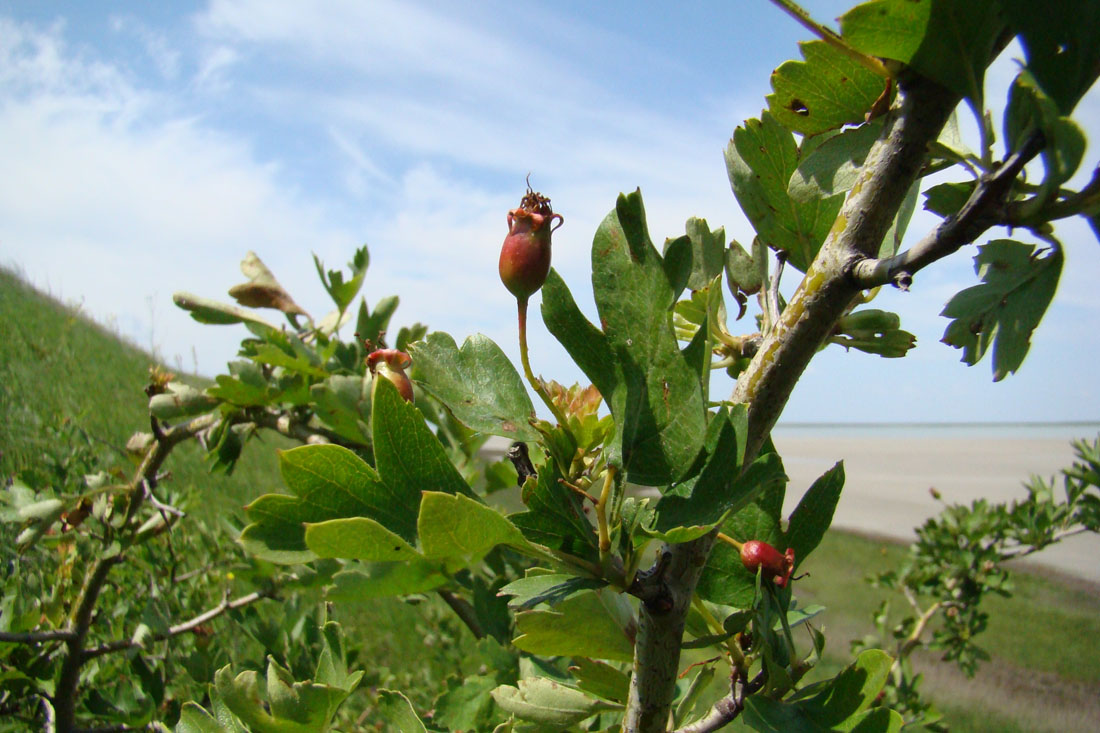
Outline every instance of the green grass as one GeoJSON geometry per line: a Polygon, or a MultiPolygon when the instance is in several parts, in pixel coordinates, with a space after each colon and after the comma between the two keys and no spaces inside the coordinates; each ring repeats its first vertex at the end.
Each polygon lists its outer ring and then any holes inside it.
{"type": "MultiPolygon", "coordinates": [[[[55,431],[73,425],[94,443],[119,452],[134,432],[149,432],[148,400],[143,391],[153,360],[144,352],[86,318],[82,313],[39,293],[10,272],[0,269],[0,460],[0,476],[9,476],[35,466],[46,455],[57,449],[55,431]]],[[[259,495],[279,487],[276,452],[258,443],[248,446],[232,477],[208,472],[198,445],[185,444],[172,453],[164,467],[172,473],[174,488],[200,489],[205,499],[197,508],[201,517],[211,519],[220,512],[232,511],[259,495]]],[[[268,447],[285,447],[291,444],[274,436],[265,438],[268,447]]]]}
{"type": "MultiPolygon", "coordinates": [[[[0,269],[0,478],[33,467],[54,448],[50,431],[75,425],[97,444],[121,448],[132,433],[148,430],[147,400],[142,390],[151,360],[147,354],[69,308],[33,290],[14,275],[0,269]]],[[[991,624],[979,643],[993,655],[972,681],[940,671],[948,667],[930,659],[922,664],[929,670],[929,688],[955,731],[1030,730],[1036,726],[1012,721],[1029,713],[1011,705],[1023,681],[1040,677],[1045,687],[1037,695],[1070,707],[1100,696],[1100,598],[1095,590],[1030,573],[1015,573],[1015,597],[987,599],[991,624]]],[[[371,684],[409,689],[419,709],[426,709],[448,674],[478,672],[461,669],[466,660],[475,658],[469,636],[435,598],[414,605],[391,599],[335,608],[371,684]]],[[[904,598],[864,583],[865,577],[898,564],[906,551],[901,545],[836,532],[830,533],[804,567],[812,574],[796,583],[799,597],[828,607],[822,619],[830,642],[822,671],[838,669],[850,659],[848,642],[871,631],[870,614],[884,598],[890,598],[896,611],[903,611],[904,598]]],[[[207,520],[223,513],[238,513],[243,503],[281,487],[274,448],[290,445],[276,436],[249,444],[233,476],[210,475],[197,445],[184,445],[168,459],[175,486],[197,488],[204,499],[196,511],[207,520]]],[[[1077,722],[1059,720],[1060,728],[1072,731],[1077,722]]]]}
{"type": "MultiPolygon", "coordinates": [[[[940,663],[934,653],[922,655],[918,665],[928,676],[927,688],[955,731],[1013,730],[1005,713],[1008,699],[1024,707],[1016,716],[1028,714],[1031,708],[1049,704],[1052,714],[1065,715],[1063,708],[1093,699],[1093,714],[1100,713],[1100,636],[1100,593],[1083,583],[1069,584],[1033,571],[1013,572],[1014,595],[1009,598],[990,596],[982,604],[990,615],[989,626],[977,642],[992,655],[990,660],[981,665],[974,680],[968,680],[949,663],[940,663]]],[[[820,619],[829,640],[825,667],[833,670],[850,659],[847,643],[872,631],[871,614],[884,599],[891,603],[892,618],[899,619],[909,608],[902,594],[872,587],[863,579],[898,565],[907,553],[903,544],[838,532],[829,533],[803,568],[811,573],[795,585],[799,598],[826,605],[827,612],[820,619]]],[[[1086,730],[1076,718],[1053,725],[1052,730],[1086,730]]],[[[1035,726],[1023,726],[1018,730],[1034,730],[1035,726]]]]}

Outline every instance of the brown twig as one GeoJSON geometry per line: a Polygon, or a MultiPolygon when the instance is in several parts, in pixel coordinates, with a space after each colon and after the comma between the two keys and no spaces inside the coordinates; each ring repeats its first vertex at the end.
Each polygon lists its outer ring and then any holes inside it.
{"type": "Polygon", "coordinates": [[[862,258],[851,263],[850,277],[858,287],[867,289],[891,283],[902,290],[908,290],[914,274],[924,267],[955,252],[964,245],[971,243],[992,226],[1005,223],[1004,209],[1007,197],[1017,177],[1026,164],[1040,152],[1045,144],[1044,136],[1036,131],[1007,159],[991,174],[982,177],[964,205],[956,214],[948,217],[931,232],[910,249],[889,258],[862,258]]]}

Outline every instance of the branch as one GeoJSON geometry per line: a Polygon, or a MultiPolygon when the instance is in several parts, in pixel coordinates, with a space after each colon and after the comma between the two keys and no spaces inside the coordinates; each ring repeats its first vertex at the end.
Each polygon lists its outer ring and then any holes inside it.
{"type": "MultiPolygon", "coordinates": [[[[84,646],[93,618],[94,609],[104,584],[112,568],[122,561],[124,556],[121,549],[107,556],[101,556],[94,561],[71,616],[66,643],[68,651],[59,671],[54,693],[56,729],[61,733],[71,733],[75,728],[77,690],[81,669],[87,658],[84,646]]],[[[207,429],[220,418],[209,413],[165,431],[156,429],[157,439],[144,458],[127,490],[128,502],[125,512],[124,527],[131,527],[147,494],[147,482],[154,483],[160,467],[175,446],[207,429]]]]}
{"type": "MultiPolygon", "coordinates": [[[[187,621],[171,627],[166,631],[147,637],[147,641],[160,641],[193,631],[200,626],[231,610],[242,607],[263,599],[274,597],[276,592],[273,588],[251,593],[232,600],[226,598],[222,603],[187,621]]],[[[109,653],[143,646],[143,642],[139,642],[132,639],[111,641],[85,651],[83,656],[86,660],[109,653]]]]}
{"type": "Polygon", "coordinates": [[[51,641],[69,641],[75,637],[75,633],[70,630],[49,630],[51,631],[33,632],[10,632],[0,631],[0,642],[18,643],[25,644],[32,644],[51,641]]]}
{"type": "Polygon", "coordinates": [[[731,400],[749,405],[749,429],[746,464],[753,459],[778,418],[799,378],[820,346],[829,337],[838,319],[848,311],[864,286],[851,277],[852,266],[877,254],[881,242],[924,162],[928,144],[936,139],[960,99],[959,95],[918,75],[899,78],[899,100],[886,116],[882,134],[869,152],[862,172],[848,196],[832,228],[815,259],[772,330],[766,336],[755,358],[740,376],[731,400]]]}
{"type": "Polygon", "coordinates": [[[907,251],[885,259],[866,258],[855,262],[851,268],[851,280],[861,288],[872,288],[891,283],[903,290],[908,290],[915,272],[971,243],[992,226],[1005,223],[1004,208],[1013,184],[1025,165],[1041,151],[1045,144],[1045,137],[1036,130],[1021,147],[1000,165],[994,173],[983,176],[967,201],[955,215],[947,217],[929,234],[907,251]]]}
{"type": "Polygon", "coordinates": [[[674,733],[711,733],[729,724],[744,710],[744,698],[755,693],[763,687],[765,679],[764,671],[759,672],[753,680],[742,687],[740,674],[735,670],[731,678],[731,690],[730,694],[718,700],[704,717],[689,725],[677,729],[674,733]]]}
{"type": "Polygon", "coordinates": [[[446,590],[439,590],[438,594],[464,623],[478,641],[486,636],[481,626],[474,610],[466,600],[446,590]]]}

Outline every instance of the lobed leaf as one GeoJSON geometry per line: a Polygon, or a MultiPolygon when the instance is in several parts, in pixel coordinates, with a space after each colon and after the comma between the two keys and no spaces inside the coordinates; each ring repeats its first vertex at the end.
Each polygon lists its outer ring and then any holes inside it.
{"type": "Polygon", "coordinates": [[[1051,302],[1060,276],[1063,259],[1059,246],[1044,253],[1034,246],[1001,238],[979,247],[979,254],[975,258],[975,268],[983,283],[958,292],[947,304],[940,315],[953,319],[944,333],[943,342],[963,350],[963,361],[969,365],[977,364],[992,345],[994,382],[1018,370],[1030,347],[1030,337],[1051,302]]]}
{"type": "Polygon", "coordinates": [[[514,647],[533,654],[548,656],[575,656],[618,661],[631,661],[633,657],[633,642],[626,634],[618,618],[600,601],[599,591],[587,591],[568,598],[550,610],[533,610],[518,612],[515,617],[516,636],[513,640],[514,647]]]}
{"type": "Polygon", "coordinates": [[[999,0],[969,0],[965,2],[949,2],[938,0],[873,0],[855,7],[840,18],[842,37],[855,48],[869,55],[899,61],[966,98],[975,110],[982,111],[984,72],[992,59],[994,44],[1005,26],[999,0]]]}
{"type": "Polygon", "coordinates": [[[771,113],[765,111],[759,120],[746,120],[743,127],[737,127],[725,153],[728,173],[735,196],[762,241],[774,248],[787,253],[790,264],[803,271],[808,268],[831,228],[843,202],[843,193],[815,199],[809,189],[799,187],[803,200],[795,200],[788,193],[789,184],[800,163],[799,151],[792,134],[779,123],[771,113]]]}
{"type": "Polygon", "coordinates": [[[884,90],[887,81],[841,51],[820,40],[798,43],[804,61],[786,61],[773,71],[771,78],[773,93],[767,96],[769,111],[786,129],[808,136],[839,128],[845,125],[863,122],[871,108],[884,90]]]}
{"type": "Polygon", "coordinates": [[[479,334],[466,339],[460,350],[448,333],[434,332],[427,339],[410,346],[410,353],[417,367],[417,383],[446,405],[459,421],[474,430],[522,441],[536,441],[539,435],[530,424],[535,412],[521,377],[500,347],[487,337],[479,334]]]}

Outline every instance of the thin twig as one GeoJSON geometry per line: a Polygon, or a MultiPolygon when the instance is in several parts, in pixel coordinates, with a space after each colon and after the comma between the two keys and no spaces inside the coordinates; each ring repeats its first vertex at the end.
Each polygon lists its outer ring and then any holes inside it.
{"type": "Polygon", "coordinates": [[[0,642],[28,644],[32,644],[50,641],[69,641],[75,638],[75,633],[67,629],[54,630],[37,632],[12,632],[0,631],[0,642]]]}
{"type": "MultiPolygon", "coordinates": [[[[146,641],[160,641],[193,631],[200,626],[220,616],[230,610],[242,607],[266,598],[274,598],[276,591],[272,589],[266,589],[248,594],[232,600],[226,598],[222,603],[191,619],[171,627],[166,631],[146,637],[146,641]]],[[[145,642],[139,642],[132,639],[123,639],[110,642],[85,650],[84,655],[86,660],[110,653],[143,646],[145,642]]]]}
{"type": "Polygon", "coordinates": [[[1041,132],[1036,132],[1027,138],[1023,145],[999,166],[995,172],[981,179],[962,208],[954,215],[948,217],[931,232],[910,249],[889,258],[863,258],[854,260],[850,270],[851,280],[861,288],[868,289],[891,283],[902,290],[908,290],[914,273],[926,266],[953,253],[963,246],[972,242],[992,226],[1004,223],[1003,211],[1006,199],[1019,173],[1044,147],[1045,139],[1041,132]]]}

